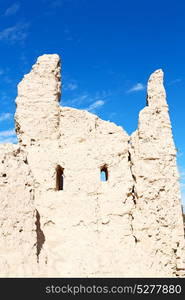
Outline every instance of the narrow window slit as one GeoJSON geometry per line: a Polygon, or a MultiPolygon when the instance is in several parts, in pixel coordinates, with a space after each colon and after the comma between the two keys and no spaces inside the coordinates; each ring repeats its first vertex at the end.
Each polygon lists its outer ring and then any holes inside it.
{"type": "Polygon", "coordinates": [[[106,165],[105,164],[102,168],[101,166],[100,173],[101,181],[103,182],[108,181],[108,169],[106,165]]]}
{"type": "Polygon", "coordinates": [[[64,170],[61,166],[57,166],[56,171],[56,190],[59,191],[64,189],[64,170]]]}

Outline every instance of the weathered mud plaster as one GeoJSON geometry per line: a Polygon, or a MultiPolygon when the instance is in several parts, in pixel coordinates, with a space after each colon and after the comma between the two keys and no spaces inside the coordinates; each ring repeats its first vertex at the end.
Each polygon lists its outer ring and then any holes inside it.
{"type": "Polygon", "coordinates": [[[184,276],[185,263],[184,258],[184,237],[177,168],[176,163],[176,152],[173,141],[164,88],[162,71],[156,71],[149,79],[147,106],[140,113],[138,130],[131,137],[120,127],[110,122],[104,121],[86,111],[59,106],[60,94],[60,59],[58,55],[42,55],[31,71],[18,86],[17,108],[15,116],[16,129],[19,145],[1,145],[0,150],[1,160],[0,169],[1,217],[0,276],[5,276],[86,277],[141,277],[184,276]],[[107,181],[102,182],[100,176],[101,170],[105,171],[107,181]]]}
{"type": "Polygon", "coordinates": [[[23,77],[24,78],[18,86],[18,96],[16,99],[16,103],[17,107],[15,117],[16,132],[19,140],[19,144],[23,146],[38,145],[42,144],[42,142],[56,140],[59,136],[60,108],[59,104],[60,96],[60,89],[61,85],[60,78],[60,59],[58,55],[44,55],[38,58],[37,63],[33,67],[31,72],[23,77]]]}
{"type": "Polygon", "coordinates": [[[142,268],[143,274],[150,272],[151,276],[162,276],[185,275],[185,265],[184,256],[185,252],[184,245],[184,235],[182,213],[180,202],[180,196],[179,177],[176,165],[176,151],[173,140],[165,91],[163,84],[163,74],[162,70],[158,70],[150,76],[147,91],[147,106],[139,113],[139,120],[138,129],[131,137],[130,148],[132,164],[132,171],[136,179],[135,186],[137,193],[137,200],[136,207],[133,214],[133,231],[137,238],[138,242],[137,246],[138,250],[135,256],[135,260],[143,260],[143,266],[142,268]]]}
{"type": "Polygon", "coordinates": [[[6,145],[0,145],[0,201],[1,205],[0,222],[0,276],[9,277],[28,276],[29,273],[32,277],[37,269],[35,257],[36,253],[36,243],[35,220],[34,189],[32,173],[27,163],[25,152],[17,145],[4,144],[6,145]]]}

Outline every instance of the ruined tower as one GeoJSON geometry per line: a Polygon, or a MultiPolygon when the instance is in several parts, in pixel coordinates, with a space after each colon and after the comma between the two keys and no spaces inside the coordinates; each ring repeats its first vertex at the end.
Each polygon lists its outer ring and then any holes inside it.
{"type": "Polygon", "coordinates": [[[85,277],[168,277],[185,275],[185,262],[184,235],[178,173],[176,165],[176,150],[174,146],[163,81],[163,72],[158,70],[150,76],[148,85],[147,106],[140,112],[138,130],[130,137],[123,129],[113,123],[101,120],[97,116],[86,111],[60,106],[60,59],[58,55],[45,55],[39,57],[31,72],[25,77],[18,87],[17,107],[15,116],[16,130],[19,141],[18,145],[0,145],[1,160],[0,165],[1,221],[0,276],[85,277]],[[100,180],[103,172],[105,176],[105,181],[100,180]]]}

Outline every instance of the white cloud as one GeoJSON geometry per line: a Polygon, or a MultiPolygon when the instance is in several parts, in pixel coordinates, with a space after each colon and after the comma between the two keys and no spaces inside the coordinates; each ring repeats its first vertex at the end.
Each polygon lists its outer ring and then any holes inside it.
{"type": "Polygon", "coordinates": [[[93,95],[89,93],[85,92],[81,94],[77,95],[73,98],[68,98],[66,101],[64,98],[64,101],[62,103],[63,106],[70,106],[91,111],[92,111],[101,106],[104,105],[110,95],[111,94],[107,92],[103,90],[104,91],[98,91],[93,95]]]}
{"type": "Polygon", "coordinates": [[[82,104],[87,101],[88,101],[89,95],[85,93],[83,94],[78,96],[72,99],[65,101],[65,99],[62,103],[62,105],[67,106],[67,105],[70,106],[76,105],[78,106],[82,104]]]}
{"type": "Polygon", "coordinates": [[[71,82],[72,83],[68,83],[68,84],[63,86],[63,89],[67,91],[72,91],[77,89],[78,87],[79,86],[75,83],[71,82]]]}
{"type": "Polygon", "coordinates": [[[0,116],[0,122],[7,120],[9,120],[11,118],[12,114],[8,113],[1,113],[0,116]]]}
{"type": "MultiPolygon", "coordinates": [[[[6,101],[6,103],[10,101],[11,100],[11,96],[10,98],[8,94],[9,93],[2,91],[0,93],[0,101],[1,103],[5,103],[6,101]]],[[[4,78],[3,79],[4,81],[4,78]]]]}
{"type": "Polygon", "coordinates": [[[15,132],[15,130],[13,129],[9,129],[11,130],[0,131],[0,144],[3,143],[17,143],[17,138],[15,132]]]}
{"type": "Polygon", "coordinates": [[[8,17],[13,15],[17,13],[19,11],[20,7],[20,3],[18,2],[13,4],[9,7],[8,7],[3,15],[4,17],[8,17]]]}
{"type": "Polygon", "coordinates": [[[0,136],[0,144],[8,143],[15,144],[17,143],[17,137],[15,136],[14,136],[7,138],[3,138],[3,140],[0,136]]]}
{"type": "Polygon", "coordinates": [[[14,44],[16,42],[20,42],[25,40],[28,34],[27,33],[27,29],[29,25],[28,23],[19,23],[14,26],[5,28],[4,30],[0,31],[0,41],[5,41],[14,44]]]}
{"type": "Polygon", "coordinates": [[[140,91],[145,89],[145,85],[142,84],[142,83],[138,83],[136,84],[131,88],[128,90],[127,89],[127,93],[130,93],[140,91]]]}
{"type": "Polygon", "coordinates": [[[86,109],[86,110],[91,111],[91,112],[96,110],[98,108],[104,105],[105,103],[106,102],[102,100],[98,100],[93,103],[87,108],[86,109]]]}
{"type": "Polygon", "coordinates": [[[169,82],[168,85],[169,86],[174,85],[182,81],[182,79],[178,78],[176,79],[175,79],[169,82]]]}
{"type": "Polygon", "coordinates": [[[0,131],[0,138],[5,137],[10,137],[15,135],[15,130],[13,129],[8,129],[10,130],[0,131]]]}

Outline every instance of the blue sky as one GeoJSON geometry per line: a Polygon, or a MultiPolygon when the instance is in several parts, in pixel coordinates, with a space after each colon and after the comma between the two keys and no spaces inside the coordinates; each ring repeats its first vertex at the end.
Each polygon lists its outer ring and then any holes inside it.
{"type": "Polygon", "coordinates": [[[16,142],[14,131],[14,121],[13,117],[15,109],[16,86],[25,73],[29,72],[37,57],[46,53],[58,53],[62,59],[62,79],[63,83],[62,100],[62,105],[70,106],[82,109],[87,109],[104,119],[112,121],[121,126],[130,134],[137,128],[138,113],[145,105],[147,80],[150,74],[157,69],[162,68],[165,74],[165,85],[176,146],[178,150],[178,164],[181,176],[181,186],[185,204],[185,135],[184,131],[185,97],[185,11],[185,0],[157,0],[153,1],[137,0],[51,0],[14,1],[6,0],[0,0],[0,125],[0,142],[16,142]]]}

